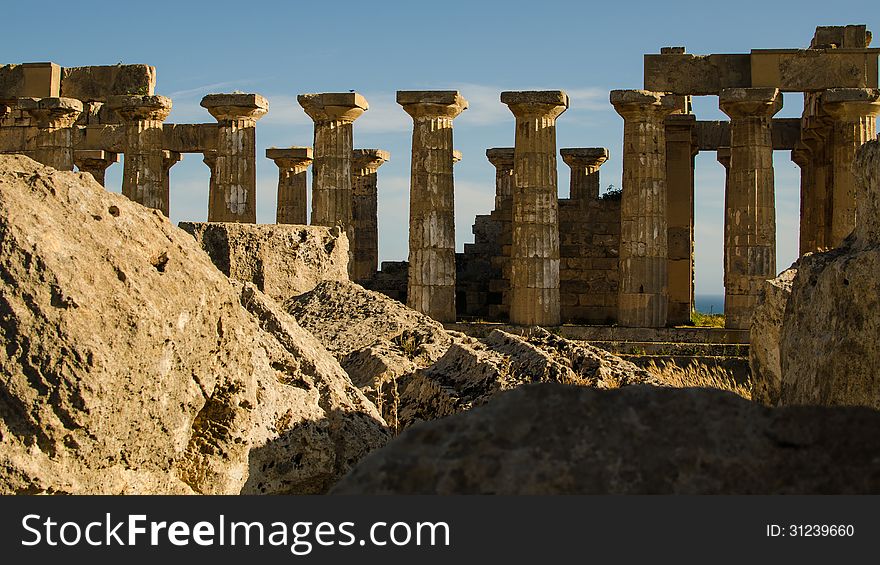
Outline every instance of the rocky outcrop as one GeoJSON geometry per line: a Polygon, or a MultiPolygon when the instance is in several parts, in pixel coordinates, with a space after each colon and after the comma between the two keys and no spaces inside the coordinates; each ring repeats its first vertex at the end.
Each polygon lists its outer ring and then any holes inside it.
{"type": "Polygon", "coordinates": [[[880,493],[876,455],[880,450],[880,439],[874,431],[880,423],[880,413],[869,409],[813,407],[766,408],[724,391],[641,386],[610,390],[539,383],[503,393],[484,406],[451,417],[411,427],[385,447],[369,455],[331,491],[337,494],[678,494],[880,493]]]}
{"type": "Polygon", "coordinates": [[[855,196],[857,213],[856,228],[840,247],[826,253],[811,254],[801,259],[786,310],[781,334],[780,359],[782,378],[780,400],[783,404],[861,405],[880,408],[880,380],[877,369],[880,365],[880,269],[880,141],[871,141],[862,146],[857,155],[853,168],[857,181],[855,196]]]}
{"type": "Polygon", "coordinates": [[[536,327],[524,338],[495,329],[485,340],[474,339],[457,332],[446,331],[441,324],[380,294],[347,282],[324,282],[312,291],[288,302],[286,306],[304,328],[312,332],[336,356],[355,384],[378,406],[389,425],[399,430],[419,421],[440,418],[482,404],[499,392],[534,382],[554,382],[606,388],[615,388],[632,384],[663,384],[661,380],[607,352],[584,343],[570,341],[536,327]]]}
{"type": "Polygon", "coordinates": [[[321,281],[348,281],[348,238],[336,228],[277,224],[218,223],[180,222],[179,227],[193,235],[220,271],[231,278],[252,283],[260,290],[277,300],[282,301],[311,290],[321,281]]]}
{"type": "Polygon", "coordinates": [[[772,406],[779,405],[782,387],[782,371],[780,359],[780,344],[785,312],[791,294],[793,281],[798,272],[796,265],[782,272],[777,278],[765,282],[759,299],[759,303],[753,314],[751,322],[749,356],[752,386],[751,394],[752,399],[772,406]]]}
{"type": "Polygon", "coordinates": [[[106,191],[88,175],[57,171],[20,156],[0,156],[0,344],[0,493],[134,493],[322,493],[366,452],[383,444],[388,437],[378,412],[350,382],[338,363],[274,301],[250,285],[233,284],[211,262],[192,237],[171,225],[161,214],[106,191]]]}

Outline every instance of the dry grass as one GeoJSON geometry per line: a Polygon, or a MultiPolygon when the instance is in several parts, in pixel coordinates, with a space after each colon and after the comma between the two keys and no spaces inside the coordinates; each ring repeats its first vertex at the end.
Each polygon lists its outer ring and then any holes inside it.
{"type": "Polygon", "coordinates": [[[732,392],[746,399],[751,400],[751,388],[750,383],[739,383],[730,373],[720,366],[710,366],[694,361],[690,362],[687,366],[682,367],[674,363],[664,362],[659,364],[652,360],[643,368],[670,386],[677,387],[709,387],[732,392]]]}

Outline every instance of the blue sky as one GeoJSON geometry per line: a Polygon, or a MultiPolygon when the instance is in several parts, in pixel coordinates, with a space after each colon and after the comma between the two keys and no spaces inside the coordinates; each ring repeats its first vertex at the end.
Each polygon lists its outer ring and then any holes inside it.
{"type": "MultiPolygon", "coordinates": [[[[198,105],[203,94],[236,90],[260,93],[268,98],[271,110],[258,124],[258,156],[269,146],[311,145],[313,125],[296,102],[297,93],[358,90],[372,106],[355,124],[355,147],[387,149],[393,156],[379,171],[380,260],[406,259],[411,120],[394,101],[396,89],[458,89],[471,105],[455,122],[455,145],[464,155],[455,168],[457,246],[470,241],[474,214],[489,213],[494,199],[494,170],[484,157],[485,148],[513,145],[513,116],[499,100],[501,90],[565,89],[571,97],[571,108],[558,119],[558,147],[608,146],[612,157],[601,169],[603,186],[620,185],[622,120],[607,101],[609,89],[642,87],[642,54],[684,44],[690,53],[743,53],[752,48],[807,47],[816,25],[868,24],[869,29],[880,30],[880,10],[869,2],[651,2],[414,2],[312,2],[161,2],[137,3],[41,2],[39,10],[20,1],[3,7],[4,21],[28,24],[4,27],[0,48],[4,63],[51,60],[65,66],[145,62],[158,67],[157,93],[172,97],[175,106],[168,122],[209,122],[214,120],[198,105]]],[[[723,170],[711,152],[697,156],[696,186],[696,293],[722,293],[723,170]]],[[[799,173],[786,152],[776,152],[778,267],[782,270],[796,257],[799,201],[799,173]]],[[[188,155],[172,169],[171,221],[206,219],[208,171],[198,155],[188,155]]],[[[273,162],[261,157],[258,163],[258,222],[274,222],[277,170],[273,162]]],[[[713,96],[693,100],[698,119],[724,119],[713,96]]],[[[790,94],[779,116],[800,116],[802,96],[790,94]]],[[[119,191],[121,165],[108,170],[108,188],[119,191]]],[[[560,195],[568,195],[568,168],[559,160],[560,195]]]]}

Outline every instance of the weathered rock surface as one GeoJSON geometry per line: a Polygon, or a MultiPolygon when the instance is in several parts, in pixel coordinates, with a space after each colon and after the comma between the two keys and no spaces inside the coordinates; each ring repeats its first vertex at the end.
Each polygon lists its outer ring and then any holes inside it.
{"type": "Polygon", "coordinates": [[[784,316],[791,293],[793,281],[798,272],[795,265],[779,274],[777,278],[765,282],[760,296],[758,305],[753,313],[750,330],[750,345],[749,350],[752,386],[752,399],[772,406],[779,405],[782,386],[782,371],[780,359],[780,343],[784,316]]]}
{"type": "Polygon", "coordinates": [[[661,381],[638,367],[598,348],[564,339],[537,327],[526,338],[495,330],[483,342],[456,332],[446,331],[441,324],[385,296],[348,282],[325,282],[312,291],[288,302],[286,306],[304,328],[312,332],[336,356],[355,384],[375,403],[393,428],[401,429],[418,421],[440,418],[484,403],[496,393],[532,382],[554,382],[608,388],[644,383],[660,385],[661,381]]]}
{"type": "Polygon", "coordinates": [[[349,381],[335,359],[271,299],[248,285],[232,285],[188,234],[172,226],[161,214],[106,191],[87,174],[60,172],[21,156],[0,156],[0,344],[0,492],[153,493],[323,492],[365,452],[384,443],[388,436],[378,412],[349,381]]]}
{"type": "Polygon", "coordinates": [[[861,405],[880,409],[880,276],[880,141],[870,141],[858,151],[853,167],[857,183],[855,194],[857,217],[855,230],[840,247],[826,253],[811,254],[801,259],[783,322],[780,351],[782,375],[781,404],[861,405]]]}
{"type": "Polygon", "coordinates": [[[369,455],[332,490],[337,494],[570,494],[880,493],[880,439],[874,431],[880,423],[880,413],[864,408],[797,407],[766,408],[727,392],[708,389],[680,389],[644,386],[610,390],[539,383],[503,393],[484,406],[451,417],[414,426],[383,448],[369,455]]]}
{"type": "Polygon", "coordinates": [[[255,284],[257,288],[277,300],[282,301],[311,290],[322,280],[348,281],[348,241],[346,235],[335,228],[315,226],[233,223],[206,223],[180,222],[179,227],[193,235],[220,271],[234,279],[255,284]]]}

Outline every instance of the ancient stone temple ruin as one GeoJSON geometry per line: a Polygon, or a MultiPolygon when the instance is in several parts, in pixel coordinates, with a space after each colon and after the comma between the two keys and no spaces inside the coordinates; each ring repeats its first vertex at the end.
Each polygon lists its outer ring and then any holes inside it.
{"type": "MultiPolygon", "coordinates": [[[[301,94],[297,101],[314,122],[313,144],[268,149],[265,156],[278,167],[277,223],[338,226],[349,235],[349,277],[444,323],[468,318],[528,325],[576,324],[658,328],[689,324],[694,302],[694,160],[699,151],[713,151],[726,169],[724,239],[724,271],[726,325],[733,330],[747,330],[763,282],[777,274],[776,245],[776,222],[773,151],[787,150],[801,170],[800,253],[837,247],[855,227],[854,180],[850,167],[857,147],[876,136],[875,119],[880,110],[877,50],[869,48],[871,35],[864,25],[818,27],[807,49],[757,49],[741,54],[692,55],[682,47],[666,47],[644,57],[644,89],[612,90],[609,109],[620,115],[623,134],[622,191],[600,195],[600,169],[610,156],[603,147],[557,148],[555,127],[571,103],[563,90],[501,92],[499,101],[509,107],[515,132],[508,147],[487,148],[486,157],[495,168],[495,208],[473,222],[474,241],[455,254],[454,208],[455,204],[453,120],[467,108],[466,94],[455,91],[397,91],[397,103],[413,119],[408,261],[378,263],[378,198],[381,165],[392,157],[381,148],[359,149],[353,145],[355,122],[370,106],[358,92],[301,94]],[[692,96],[714,96],[728,121],[703,121],[692,113],[692,96]],[[802,118],[776,118],[787,92],[805,93],[802,118]],[[556,172],[559,157],[570,169],[568,198],[559,198],[556,172]],[[311,166],[311,211],[307,210],[311,166]]],[[[85,171],[103,184],[105,171],[124,155],[123,194],[140,203],[169,215],[169,170],[186,153],[199,153],[210,170],[208,222],[256,222],[256,123],[269,109],[269,101],[255,93],[209,94],[201,102],[214,121],[197,124],[166,123],[173,101],[155,94],[156,69],[143,65],[62,68],[52,62],[0,66],[0,153],[23,153],[57,169],[85,171]]]]}

